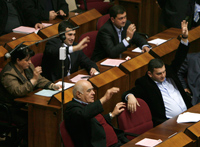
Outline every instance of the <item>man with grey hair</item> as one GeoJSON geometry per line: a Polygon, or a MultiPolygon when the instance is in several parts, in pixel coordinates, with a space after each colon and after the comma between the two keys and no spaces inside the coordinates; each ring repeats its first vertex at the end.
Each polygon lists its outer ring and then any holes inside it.
{"type": "Polygon", "coordinates": [[[107,147],[105,146],[114,147],[118,147],[129,141],[124,135],[124,131],[114,128],[111,123],[111,119],[119,114],[124,111],[125,103],[121,102],[117,103],[113,111],[106,115],[100,115],[103,111],[103,104],[110,100],[114,93],[118,93],[119,88],[115,87],[108,89],[104,96],[100,99],[94,101],[94,97],[95,93],[93,87],[89,81],[83,80],[79,80],[75,85],[73,91],[74,99],[68,103],[67,102],[66,109],[64,115],[65,125],[75,145],[75,146],[88,147],[107,147]]]}

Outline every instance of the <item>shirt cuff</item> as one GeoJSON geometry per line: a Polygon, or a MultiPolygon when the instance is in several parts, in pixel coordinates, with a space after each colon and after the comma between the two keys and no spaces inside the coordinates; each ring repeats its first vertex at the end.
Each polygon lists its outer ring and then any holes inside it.
{"type": "Polygon", "coordinates": [[[150,48],[151,49],[153,48],[149,45],[146,44],[142,46],[142,49],[146,46],[150,48]]]}
{"type": "Polygon", "coordinates": [[[68,53],[73,53],[73,46],[69,46],[68,51],[70,52],[68,53]]]}
{"type": "Polygon", "coordinates": [[[185,42],[181,40],[181,43],[187,46],[188,46],[189,42],[187,39],[187,42],[185,42]]]}
{"type": "Polygon", "coordinates": [[[129,43],[125,40],[127,39],[123,39],[122,41],[125,47],[128,47],[129,45],[129,43]]]}
{"type": "Polygon", "coordinates": [[[132,94],[132,95],[134,94],[130,93],[125,96],[125,100],[128,101],[128,96],[132,94]]]}

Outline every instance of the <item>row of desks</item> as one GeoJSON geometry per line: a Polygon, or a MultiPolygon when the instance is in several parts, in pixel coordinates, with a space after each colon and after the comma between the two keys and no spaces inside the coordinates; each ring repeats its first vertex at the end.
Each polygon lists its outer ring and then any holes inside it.
{"type": "MultiPolygon", "coordinates": [[[[129,89],[133,87],[136,79],[144,75],[147,70],[147,66],[148,62],[156,56],[163,58],[166,63],[170,62],[173,58],[175,52],[179,45],[179,41],[177,38],[181,33],[180,29],[171,28],[148,39],[150,40],[157,38],[167,39],[174,38],[161,45],[157,46],[153,45],[152,44],[153,48],[150,53],[146,53],[140,54],[131,52],[132,48],[128,49],[123,55],[124,56],[128,55],[132,57],[132,59],[123,63],[118,67],[109,67],[101,66],[99,61],[97,64],[101,73],[100,74],[89,79],[89,80],[93,85],[96,92],[95,99],[99,99],[105,94],[106,90],[114,86],[120,88],[120,92],[117,94],[115,94],[111,100],[103,106],[105,111],[103,112],[106,113],[112,111],[117,102],[121,101],[121,97],[122,93],[129,89]]],[[[52,98],[40,96],[33,94],[37,91],[35,91],[22,98],[15,99],[16,101],[24,103],[28,103],[29,135],[29,147],[38,146],[49,146],[47,147],[60,146],[61,144],[61,138],[59,134],[59,125],[61,121],[61,108],[60,104],[61,100],[61,93],[55,94],[52,98]]],[[[164,136],[168,136],[173,133],[177,126],[171,129],[171,131],[165,131],[165,128],[162,129],[166,124],[175,125],[175,118],[173,118],[160,125],[159,129],[154,128],[152,131],[154,134],[150,132],[146,134],[150,137],[163,133],[163,141],[165,138],[164,136]]],[[[200,29],[200,27],[193,29],[189,33],[189,40],[192,45],[198,46],[199,35],[197,35],[200,29]]],[[[64,103],[66,103],[73,98],[72,91],[73,88],[70,88],[64,91],[64,103]]],[[[84,69],[65,77],[64,82],[71,82],[70,79],[79,74],[88,74],[84,69]]],[[[195,49],[190,48],[190,52],[196,51],[196,47],[195,49]]],[[[113,120],[114,125],[116,126],[116,120],[113,120]]],[[[136,140],[130,142],[135,143],[136,140]]],[[[141,138],[137,138],[138,140],[141,138]]]]}

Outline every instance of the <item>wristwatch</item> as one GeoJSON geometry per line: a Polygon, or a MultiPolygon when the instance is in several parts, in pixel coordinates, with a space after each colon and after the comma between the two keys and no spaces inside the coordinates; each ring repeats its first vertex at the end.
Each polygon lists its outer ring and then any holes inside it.
{"type": "Polygon", "coordinates": [[[131,38],[130,37],[126,37],[125,41],[126,40],[128,42],[129,42],[131,38]]]}

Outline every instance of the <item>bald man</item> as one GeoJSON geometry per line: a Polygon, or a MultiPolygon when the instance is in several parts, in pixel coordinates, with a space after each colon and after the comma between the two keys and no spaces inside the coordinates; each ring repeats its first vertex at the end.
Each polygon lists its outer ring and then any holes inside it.
{"type": "Polygon", "coordinates": [[[113,111],[108,114],[104,116],[100,114],[104,111],[102,105],[111,99],[112,95],[119,92],[119,88],[115,87],[108,89],[104,96],[100,99],[94,101],[94,97],[95,93],[92,86],[90,82],[85,80],[81,80],[76,83],[74,87],[73,92],[74,97],[72,101],[71,101],[66,105],[66,109],[64,115],[65,125],[75,145],[75,146],[88,147],[118,147],[129,141],[124,135],[124,131],[114,128],[111,123],[111,119],[119,114],[124,111],[125,103],[121,102],[117,103],[117,104],[113,111]]]}

